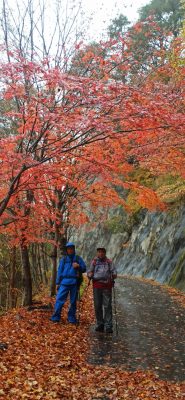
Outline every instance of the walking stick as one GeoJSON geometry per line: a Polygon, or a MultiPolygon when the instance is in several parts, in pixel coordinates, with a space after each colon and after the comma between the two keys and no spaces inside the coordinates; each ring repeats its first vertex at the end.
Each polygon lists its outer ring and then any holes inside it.
{"type": "Polygon", "coordinates": [[[117,313],[117,307],[116,300],[116,296],[115,285],[114,287],[115,283],[114,281],[113,286],[113,291],[114,305],[115,322],[116,326],[116,335],[118,335],[118,328],[117,313]]]}
{"type": "Polygon", "coordinates": [[[78,288],[77,299],[77,304],[78,302],[77,311],[77,322],[76,326],[77,328],[80,322],[80,287],[78,288]]]}

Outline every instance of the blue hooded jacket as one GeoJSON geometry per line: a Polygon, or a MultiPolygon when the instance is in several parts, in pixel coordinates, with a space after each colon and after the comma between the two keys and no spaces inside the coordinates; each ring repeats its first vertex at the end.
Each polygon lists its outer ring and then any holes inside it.
{"type": "MultiPolygon", "coordinates": [[[[76,255],[74,251],[74,254],[65,256],[60,260],[57,275],[56,284],[59,285],[62,283],[64,285],[72,285],[77,284],[78,278],[78,273],[79,271],[83,273],[86,272],[86,265],[81,257],[76,255]],[[76,269],[72,266],[73,262],[77,262],[80,266],[80,267],[76,269]]],[[[74,246],[75,249],[75,247],[73,243],[69,242],[70,243],[67,243],[66,247],[69,247],[74,246]]]]}

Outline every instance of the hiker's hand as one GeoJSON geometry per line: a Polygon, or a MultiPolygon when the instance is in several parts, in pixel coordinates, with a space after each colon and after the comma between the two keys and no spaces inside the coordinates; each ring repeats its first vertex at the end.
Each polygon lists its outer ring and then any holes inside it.
{"type": "Polygon", "coordinates": [[[91,279],[93,276],[93,272],[89,272],[88,274],[88,278],[91,279]]]}
{"type": "Polygon", "coordinates": [[[77,269],[78,268],[81,266],[76,262],[73,262],[72,266],[73,264],[73,268],[77,269]]]}
{"type": "Polygon", "coordinates": [[[115,275],[114,273],[112,276],[113,279],[116,279],[117,277],[116,273],[115,275]]]}

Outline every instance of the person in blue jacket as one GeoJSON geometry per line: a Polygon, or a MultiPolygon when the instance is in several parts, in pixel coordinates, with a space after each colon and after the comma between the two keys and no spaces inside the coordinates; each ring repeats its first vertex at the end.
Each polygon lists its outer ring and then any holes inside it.
{"type": "Polygon", "coordinates": [[[56,302],[55,305],[54,312],[50,320],[54,322],[60,322],[62,308],[66,301],[69,293],[70,293],[70,306],[68,312],[68,322],[73,324],[77,323],[76,314],[76,303],[78,294],[79,286],[79,279],[82,273],[86,272],[86,265],[81,257],[76,255],[75,250],[75,244],[69,241],[66,245],[66,251],[67,255],[62,258],[59,263],[59,267],[58,269],[56,282],[57,290],[56,302]]]}

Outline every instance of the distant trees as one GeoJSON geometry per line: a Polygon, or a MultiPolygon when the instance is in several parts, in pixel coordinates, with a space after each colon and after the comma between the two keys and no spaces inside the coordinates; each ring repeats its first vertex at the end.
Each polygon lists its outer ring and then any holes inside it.
{"type": "Polygon", "coordinates": [[[122,15],[122,14],[113,20],[107,31],[110,38],[116,38],[119,40],[120,36],[124,39],[125,35],[130,37],[130,61],[132,65],[131,73],[134,80],[136,79],[136,75],[140,72],[145,75],[149,73],[154,69],[161,66],[166,61],[167,55],[167,50],[169,50],[171,41],[178,36],[182,28],[185,17],[185,8],[184,8],[181,0],[166,0],[162,1],[158,0],[152,0],[150,3],[140,8],[139,13],[139,18],[136,24],[129,26],[129,22],[126,17],[122,15]]]}
{"type": "Polygon", "coordinates": [[[123,36],[128,29],[131,23],[130,22],[127,17],[122,14],[119,15],[119,16],[112,20],[112,22],[109,26],[107,31],[110,38],[113,39],[118,39],[119,36],[123,36]]]}
{"type": "Polygon", "coordinates": [[[151,0],[150,3],[140,8],[139,13],[139,21],[145,21],[148,17],[152,17],[152,20],[156,22],[160,27],[164,31],[168,32],[172,32],[173,36],[176,37],[178,36],[182,27],[185,16],[185,12],[183,8],[181,0],[166,0],[162,1],[158,0],[151,0]]]}

